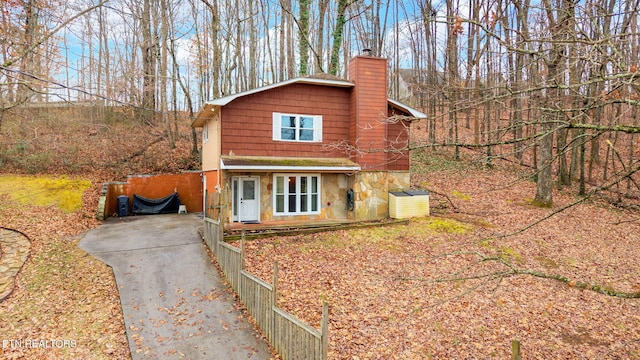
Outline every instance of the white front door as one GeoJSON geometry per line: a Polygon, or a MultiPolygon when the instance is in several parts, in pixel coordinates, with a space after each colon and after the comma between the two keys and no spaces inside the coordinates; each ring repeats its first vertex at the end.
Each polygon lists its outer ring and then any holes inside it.
{"type": "Polygon", "coordinates": [[[233,221],[246,222],[259,221],[260,217],[259,184],[259,177],[238,177],[233,179],[233,196],[234,202],[233,221]]]}

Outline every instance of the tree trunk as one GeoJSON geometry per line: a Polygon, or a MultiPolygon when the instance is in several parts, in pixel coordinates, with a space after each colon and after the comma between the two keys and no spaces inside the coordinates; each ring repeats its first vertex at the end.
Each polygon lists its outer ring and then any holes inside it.
{"type": "Polygon", "coordinates": [[[346,23],[346,11],[349,1],[347,0],[338,0],[337,11],[335,26],[334,30],[332,34],[332,45],[330,57],[329,72],[332,75],[337,76],[339,68],[339,53],[342,46],[343,38],[344,27],[346,23]]]}
{"type": "Polygon", "coordinates": [[[560,87],[563,83],[563,66],[565,62],[565,47],[573,27],[573,21],[575,17],[575,4],[570,0],[563,0],[556,12],[548,0],[543,0],[547,17],[548,24],[553,42],[548,56],[545,60],[547,67],[549,80],[544,99],[545,107],[542,112],[542,123],[541,128],[543,135],[540,142],[540,154],[538,174],[538,179],[534,204],[543,207],[553,207],[552,186],[553,140],[555,124],[561,118],[562,104],[560,87]]]}
{"type": "Polygon", "coordinates": [[[157,44],[154,38],[152,28],[151,0],[143,0],[143,8],[141,20],[142,36],[141,50],[142,52],[143,82],[142,101],[141,105],[142,107],[141,120],[147,122],[151,121],[154,113],[156,100],[155,96],[156,84],[156,66],[157,44]]]}
{"type": "Polygon", "coordinates": [[[541,125],[541,130],[545,135],[540,139],[539,154],[539,160],[536,193],[533,204],[541,207],[552,207],[553,203],[552,192],[552,171],[553,149],[553,120],[556,112],[546,110],[548,111],[543,111],[543,122],[541,125]]]}
{"type": "MultiPolygon", "coordinates": [[[[257,55],[257,48],[259,47],[255,46],[249,46],[249,58],[248,89],[253,89],[257,87],[257,66],[258,62],[257,55]]],[[[254,15],[253,17],[254,9],[255,5],[253,0],[248,0],[248,11],[249,15],[248,20],[249,44],[257,44],[257,29],[255,28],[254,15]]]]}
{"type": "Polygon", "coordinates": [[[457,43],[458,35],[462,32],[461,28],[462,24],[458,22],[459,17],[453,10],[458,8],[457,4],[453,4],[453,0],[446,0],[447,12],[448,29],[447,40],[447,62],[448,84],[448,129],[449,141],[455,143],[455,159],[459,160],[458,131],[458,114],[457,110],[459,93],[458,57],[457,43]]]}
{"type": "Polygon", "coordinates": [[[464,86],[466,97],[466,112],[465,110],[466,122],[465,127],[470,130],[471,113],[474,106],[472,105],[473,101],[474,92],[471,85],[471,80],[473,76],[473,71],[477,62],[478,56],[477,52],[474,56],[474,47],[477,43],[478,36],[477,23],[479,23],[479,0],[472,0],[469,9],[469,17],[472,21],[468,25],[467,54],[467,60],[465,82],[464,86]]]}
{"type": "Polygon", "coordinates": [[[299,75],[304,76],[308,75],[309,51],[310,44],[309,43],[309,22],[310,0],[299,0],[299,22],[298,20],[299,28],[299,57],[300,61],[299,68],[299,75]]]}
{"type": "Polygon", "coordinates": [[[428,138],[428,142],[432,144],[436,142],[436,130],[437,106],[438,96],[442,94],[438,90],[442,83],[437,73],[436,48],[436,30],[435,17],[438,13],[432,7],[430,2],[424,2],[420,1],[419,4],[422,17],[422,22],[424,30],[426,57],[425,55],[426,67],[426,83],[420,93],[422,97],[427,96],[427,111],[428,121],[427,126],[428,138]]]}
{"type": "MultiPolygon", "coordinates": [[[[517,51],[515,55],[515,87],[514,91],[516,94],[514,104],[515,108],[514,125],[514,137],[519,140],[523,135],[523,105],[523,95],[519,93],[524,87],[524,78],[525,54],[521,51],[517,51]]],[[[530,0],[526,0],[522,3],[515,1],[516,11],[517,28],[519,29],[517,37],[516,46],[521,49],[526,49],[527,41],[529,41],[528,20],[528,13],[530,4],[530,0]]],[[[522,141],[519,141],[514,144],[514,152],[520,164],[524,161],[523,151],[525,147],[522,141]]]]}
{"type": "Polygon", "coordinates": [[[315,72],[317,73],[325,71],[323,58],[324,50],[324,27],[325,19],[327,8],[329,4],[329,0],[319,0],[318,3],[318,26],[316,30],[316,47],[315,52],[316,56],[315,63],[315,72]]]}
{"type": "MultiPolygon", "coordinates": [[[[21,103],[29,101],[36,94],[33,90],[38,87],[32,85],[33,79],[28,75],[38,75],[35,71],[37,66],[36,63],[38,59],[35,51],[29,51],[22,59],[20,63],[20,70],[19,77],[21,81],[17,86],[17,91],[16,102],[21,103]]],[[[26,0],[24,3],[24,22],[23,26],[24,30],[24,51],[32,45],[36,40],[39,15],[36,0],[26,0]]]]}
{"type": "Polygon", "coordinates": [[[281,13],[280,25],[279,30],[279,48],[278,53],[279,57],[278,62],[278,81],[284,81],[285,79],[286,62],[285,61],[286,50],[285,41],[286,37],[287,23],[288,14],[285,10],[284,5],[281,1],[281,6],[283,6],[283,10],[281,13]]]}
{"type": "Polygon", "coordinates": [[[175,148],[175,142],[168,111],[167,85],[168,81],[168,58],[169,48],[168,43],[169,31],[169,13],[168,9],[169,5],[167,0],[160,0],[160,10],[161,24],[160,35],[161,39],[160,58],[160,67],[159,71],[160,77],[160,103],[162,118],[170,148],[175,148]]]}

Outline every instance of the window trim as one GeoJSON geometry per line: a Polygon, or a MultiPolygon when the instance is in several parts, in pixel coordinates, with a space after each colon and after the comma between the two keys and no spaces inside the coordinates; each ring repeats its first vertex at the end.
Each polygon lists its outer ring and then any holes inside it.
{"type": "Polygon", "coordinates": [[[321,213],[322,203],[322,191],[321,187],[322,181],[321,173],[277,173],[273,175],[273,190],[272,203],[274,216],[287,216],[316,215],[321,213]],[[289,211],[287,198],[292,195],[286,185],[287,179],[295,176],[296,180],[296,211],[293,212],[289,211]],[[317,211],[310,210],[304,212],[300,211],[301,206],[301,195],[308,195],[307,202],[307,208],[311,210],[313,202],[313,195],[317,196],[317,211]],[[284,196],[283,201],[285,211],[281,212],[277,212],[278,196],[280,195],[284,196]],[[301,183],[300,178],[307,178],[307,187],[308,191],[304,194],[300,192],[301,183]],[[284,178],[283,193],[278,193],[278,186],[277,182],[279,177],[284,178]],[[317,187],[316,192],[313,193],[312,180],[315,176],[317,179],[317,187]]]}
{"type": "Polygon", "coordinates": [[[323,119],[321,115],[295,114],[274,112],[272,115],[272,128],[273,126],[272,139],[275,141],[294,142],[301,143],[313,143],[322,142],[322,125],[323,119]],[[287,116],[296,117],[296,126],[295,128],[296,138],[299,138],[300,124],[300,117],[308,117],[313,118],[313,140],[305,140],[295,139],[293,140],[280,138],[282,134],[281,131],[282,127],[281,124],[282,116],[287,116]]]}

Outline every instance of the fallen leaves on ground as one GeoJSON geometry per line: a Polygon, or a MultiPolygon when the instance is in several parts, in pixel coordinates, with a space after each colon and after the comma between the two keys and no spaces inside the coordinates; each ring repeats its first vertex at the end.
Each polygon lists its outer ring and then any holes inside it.
{"type": "Polygon", "coordinates": [[[0,350],[0,357],[7,359],[22,358],[54,359],[87,358],[95,359],[106,358],[121,359],[130,357],[119,298],[112,271],[107,265],[89,255],[76,245],[86,231],[99,225],[94,217],[98,186],[86,192],[83,209],[69,213],[54,206],[37,206],[6,202],[0,208],[0,218],[3,226],[19,230],[29,236],[32,243],[31,254],[18,276],[13,293],[0,304],[0,340],[14,340],[13,344],[7,343],[0,350]],[[37,342],[38,348],[31,346],[37,342]]]}
{"type": "MultiPolygon", "coordinates": [[[[450,197],[456,206],[455,213],[445,199],[432,196],[432,207],[440,214],[403,225],[246,241],[246,269],[266,280],[272,280],[273,260],[279,263],[279,306],[319,329],[323,301],[330,305],[329,359],[510,358],[512,340],[519,340],[524,358],[605,359],[640,358],[640,299],[622,299],[572,287],[562,282],[525,275],[501,274],[506,268],[497,261],[479,261],[478,254],[495,257],[519,268],[555,274],[621,291],[637,291],[640,281],[640,264],[636,260],[640,255],[640,223],[631,220],[638,215],[598,203],[589,203],[571,208],[524,232],[505,237],[553,211],[531,206],[527,200],[535,191],[535,184],[517,179],[506,173],[471,170],[463,174],[444,171],[429,174],[429,186],[450,197]],[[494,185],[515,183],[507,188],[494,185]]],[[[573,200],[569,195],[557,193],[556,210],[573,200]]]]}
{"type": "Polygon", "coordinates": [[[104,182],[123,180],[130,174],[174,173],[199,167],[197,158],[191,155],[191,121],[185,117],[179,123],[180,135],[176,135],[176,147],[172,149],[162,136],[163,130],[134,121],[118,109],[104,108],[107,112],[104,117],[94,115],[95,109],[75,108],[49,111],[46,116],[56,120],[43,122],[41,113],[6,114],[0,135],[1,161],[3,178],[14,177],[28,179],[7,194],[0,189],[0,225],[21,231],[31,238],[32,252],[17,279],[17,286],[9,297],[0,303],[0,340],[75,340],[75,346],[61,349],[28,349],[22,346],[0,348],[0,358],[78,358],[93,359],[108,358],[121,359],[130,357],[118,293],[111,268],[77,248],[78,241],[86,231],[99,225],[95,218],[100,190],[104,182]],[[79,202],[65,190],[85,190],[85,180],[90,180],[92,184],[82,197],[82,208],[67,205],[79,202]],[[22,190],[28,183],[38,183],[39,191],[22,190]],[[43,201],[53,194],[56,201],[43,201]]]}

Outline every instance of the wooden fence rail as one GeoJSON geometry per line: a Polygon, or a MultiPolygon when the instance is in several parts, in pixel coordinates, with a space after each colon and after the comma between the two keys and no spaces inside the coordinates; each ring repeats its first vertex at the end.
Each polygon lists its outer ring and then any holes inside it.
{"type": "Polygon", "coordinates": [[[223,242],[218,242],[218,252],[216,257],[227,279],[236,293],[240,294],[240,278],[242,267],[242,255],[241,250],[223,242]]]}
{"type": "Polygon", "coordinates": [[[205,216],[204,241],[214,254],[222,270],[230,284],[246,307],[249,313],[263,332],[268,340],[284,360],[295,359],[326,360],[328,350],[328,304],[324,302],[322,312],[321,329],[317,330],[283,310],[277,307],[278,295],[277,291],[278,271],[277,263],[274,263],[274,271],[273,284],[269,284],[248,272],[244,270],[244,252],[243,245],[240,249],[224,242],[222,224],[219,217],[215,220],[205,216]]]}
{"type": "Polygon", "coordinates": [[[273,334],[273,287],[269,284],[245,271],[242,271],[241,287],[242,291],[242,300],[246,307],[249,313],[267,337],[270,342],[273,342],[273,339],[269,337],[273,334]]]}

